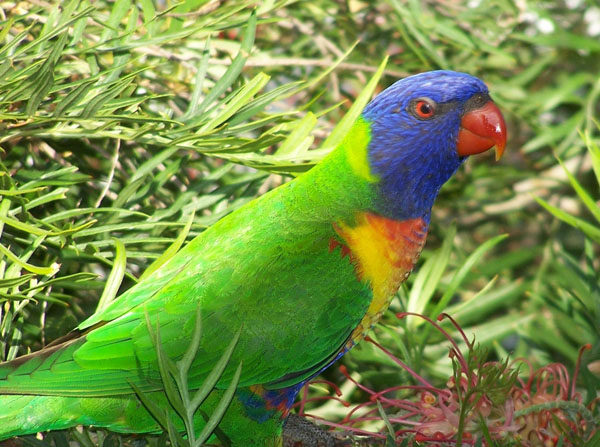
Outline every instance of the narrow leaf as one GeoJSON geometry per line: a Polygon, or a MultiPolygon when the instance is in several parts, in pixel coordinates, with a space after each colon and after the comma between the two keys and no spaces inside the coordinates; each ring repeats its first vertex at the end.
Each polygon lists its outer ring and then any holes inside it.
{"type": "Polygon", "coordinates": [[[140,278],[140,282],[150,276],[153,272],[157,270],[177,253],[183,244],[187,236],[192,225],[195,214],[195,212],[193,211],[184,227],[177,237],[170,246],[166,249],[164,253],[151,264],[145,271],[140,278]]]}
{"type": "Polygon", "coordinates": [[[73,108],[78,105],[92,88],[95,81],[96,80],[92,79],[86,82],[79,85],[75,88],[66,96],[59,102],[52,116],[59,117],[64,115],[73,108]]]}
{"type": "Polygon", "coordinates": [[[240,90],[236,94],[227,104],[224,109],[220,112],[206,124],[202,128],[198,133],[207,133],[228,119],[235,114],[235,112],[248,103],[253,96],[268,83],[270,77],[263,73],[259,73],[240,90]]]}
{"type": "Polygon", "coordinates": [[[230,87],[239,75],[251,50],[254,43],[257,17],[254,11],[249,18],[247,27],[245,31],[239,52],[223,76],[217,82],[201,104],[196,108],[196,115],[201,115],[207,107],[230,87]]]}
{"type": "Polygon", "coordinates": [[[29,99],[27,103],[25,112],[27,116],[33,116],[39,105],[49,92],[54,82],[54,68],[56,63],[60,57],[68,37],[68,32],[63,32],[56,43],[52,47],[52,51],[38,72],[31,78],[30,82],[35,83],[35,89],[33,94],[29,99]]]}
{"type": "MultiPolygon", "coordinates": [[[[472,253],[468,257],[453,276],[449,284],[445,289],[444,293],[435,307],[433,311],[428,315],[434,320],[440,313],[444,311],[452,298],[471,269],[476,265],[486,252],[508,237],[507,233],[495,237],[482,244],[472,253]]],[[[429,329],[431,326],[427,325],[429,329]]]]}
{"type": "Polygon", "coordinates": [[[154,418],[165,431],[169,430],[168,429],[168,421],[169,419],[167,413],[162,409],[145,393],[136,385],[134,383],[130,383],[130,385],[136,394],[139,399],[154,418]]]}
{"type": "Polygon", "coordinates": [[[130,85],[133,81],[133,77],[130,77],[121,81],[120,81],[114,86],[103,93],[99,94],[91,99],[87,104],[79,116],[80,118],[84,119],[88,119],[93,116],[102,108],[105,103],[114,98],[118,95],[130,85]]]}
{"type": "Polygon", "coordinates": [[[241,376],[242,367],[242,363],[241,361],[228,387],[216,408],[215,409],[198,438],[194,446],[195,447],[200,447],[210,436],[221,421],[225,412],[229,406],[232,400],[241,376]]]}
{"type": "Polygon", "coordinates": [[[4,255],[10,260],[20,267],[32,273],[40,275],[53,275],[60,269],[60,264],[54,263],[48,267],[41,267],[30,264],[21,260],[3,245],[0,243],[0,254],[4,255]]]}
{"type": "Polygon", "coordinates": [[[18,229],[27,233],[39,236],[42,235],[46,236],[51,233],[40,228],[12,218],[7,216],[0,215],[0,219],[3,223],[12,227],[18,229]]]}
{"type": "Polygon", "coordinates": [[[34,274],[28,273],[15,278],[0,279],[0,289],[19,286],[26,283],[27,282],[35,276],[34,274]]]}
{"type": "Polygon", "coordinates": [[[209,35],[206,41],[201,61],[198,67],[198,71],[195,80],[194,88],[186,114],[181,119],[185,120],[195,115],[199,107],[199,102],[202,92],[202,88],[206,75],[210,53],[210,46],[211,40],[209,35]]]}
{"type": "Polygon", "coordinates": [[[136,178],[134,177],[133,181],[132,181],[126,186],[122,189],[117,198],[114,202],[113,205],[114,208],[122,208],[127,202],[130,198],[144,182],[146,178],[142,177],[136,178]]]}
{"type": "Polygon", "coordinates": [[[386,56],[381,63],[378,69],[357,98],[346,114],[323,143],[321,146],[323,148],[332,149],[338,145],[346,135],[367,104],[370,100],[375,89],[382,75],[388,60],[388,56],[386,56]]]}
{"type": "Polygon", "coordinates": [[[317,123],[317,119],[313,113],[309,112],[297,123],[295,128],[283,142],[280,146],[276,153],[277,156],[300,153],[305,152],[301,150],[306,146],[306,140],[310,144],[313,140],[310,136],[310,132],[313,130],[317,123]]]}
{"type": "Polygon", "coordinates": [[[0,189],[0,196],[15,196],[32,193],[41,191],[46,189],[46,187],[38,187],[36,188],[23,189],[15,190],[4,190],[0,189]]]}
{"type": "Polygon", "coordinates": [[[156,343],[156,349],[158,365],[165,394],[170,404],[181,418],[184,419],[186,414],[186,410],[181,398],[180,392],[178,390],[178,386],[174,379],[172,373],[175,368],[171,360],[166,354],[160,336],[159,325],[157,322],[156,343]]]}
{"type": "Polygon", "coordinates": [[[116,35],[117,35],[119,25],[123,18],[124,18],[131,7],[131,0],[116,0],[113,5],[109,19],[104,23],[105,27],[104,31],[100,39],[102,43],[103,42],[116,35]]]}
{"type": "Polygon", "coordinates": [[[192,400],[192,408],[196,409],[205,400],[209,393],[213,390],[230,360],[239,339],[241,332],[241,328],[236,334],[223,354],[204,381],[200,389],[197,391],[192,400]]]}
{"type": "MultiPolygon", "coordinates": [[[[432,298],[435,291],[439,286],[440,280],[448,264],[450,257],[456,232],[456,225],[452,224],[440,249],[436,251],[435,255],[428,259],[420,269],[414,282],[408,299],[407,310],[410,312],[423,313],[426,307],[432,298]]],[[[414,327],[422,324],[422,319],[411,319],[408,324],[414,327]]]]}
{"type": "Polygon", "coordinates": [[[202,322],[201,315],[201,306],[197,306],[197,308],[194,325],[194,330],[190,344],[188,348],[180,361],[177,362],[177,366],[180,372],[180,376],[187,376],[188,372],[193,361],[197,354],[200,343],[201,337],[202,322]]]}
{"type": "Polygon", "coordinates": [[[535,200],[542,206],[550,212],[556,217],[570,225],[581,230],[592,239],[600,244],[600,229],[581,219],[571,215],[564,211],[550,204],[544,200],[535,196],[535,200]]]}
{"type": "MultiPolygon", "coordinates": [[[[583,136],[584,141],[589,151],[591,156],[593,169],[595,174],[596,180],[600,187],[600,148],[589,134],[587,131],[583,136]]],[[[600,128],[600,124],[596,123],[599,128],[600,128]]]]}
{"type": "Polygon", "coordinates": [[[107,280],[106,285],[100,298],[96,311],[98,313],[107,308],[110,303],[114,300],[116,296],[123,279],[126,267],[126,250],[124,245],[119,239],[113,239],[114,243],[115,243],[116,253],[112,268],[107,280]]]}
{"type": "Polygon", "coordinates": [[[561,160],[559,158],[559,162],[568,178],[571,185],[573,187],[584,204],[597,221],[600,223],[600,207],[592,197],[586,191],[569,171],[561,160]]]}

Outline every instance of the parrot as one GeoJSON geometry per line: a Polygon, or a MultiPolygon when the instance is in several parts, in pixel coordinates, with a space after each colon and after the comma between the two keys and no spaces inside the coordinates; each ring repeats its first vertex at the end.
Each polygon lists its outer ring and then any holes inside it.
{"type": "Polygon", "coordinates": [[[173,362],[183,358],[195,328],[197,314],[203,331],[189,373],[189,389],[199,389],[234,338],[237,342],[226,367],[194,419],[194,430],[201,430],[241,367],[233,397],[218,427],[230,445],[240,447],[281,447],[283,425],[299,390],[357,344],[381,317],[417,262],[425,243],[433,205],[440,188],[470,156],[495,148],[497,161],[503,154],[507,138],[506,123],[484,82],[469,74],[439,69],[402,78],[377,95],[363,110],[339,145],[311,169],[235,210],[195,237],[163,265],[82,322],[72,332],[36,352],[0,364],[0,439],[81,425],[100,427],[119,433],[161,433],[161,427],[140,400],[138,392],[167,405],[150,327],[158,329],[164,351],[173,362]]]}

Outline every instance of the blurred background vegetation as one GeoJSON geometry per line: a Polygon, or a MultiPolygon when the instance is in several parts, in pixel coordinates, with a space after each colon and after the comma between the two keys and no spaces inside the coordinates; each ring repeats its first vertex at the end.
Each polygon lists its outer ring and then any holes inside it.
{"type": "MultiPolygon", "coordinates": [[[[498,359],[524,357],[537,366],[560,361],[572,371],[581,345],[593,346],[583,357],[579,386],[590,401],[600,387],[600,206],[599,99],[600,93],[600,7],[593,1],[433,1],[391,0],[243,1],[187,0],[180,2],[140,0],[44,2],[0,0],[0,361],[35,350],[68,331],[94,311],[101,297],[106,301],[131,286],[180,233],[194,212],[188,240],[229,212],[314,165],[343,135],[344,125],[328,138],[388,54],[389,60],[377,84],[380,91],[401,77],[428,70],[448,69],[472,73],[485,81],[507,120],[510,137],[504,158],[496,164],[490,155],[470,160],[442,190],[433,213],[428,243],[417,268],[372,336],[424,376],[441,385],[452,373],[445,340],[415,319],[398,321],[393,314],[406,309],[434,316],[444,309],[498,359]]],[[[362,343],[343,359],[354,378],[376,390],[412,380],[371,344],[362,343]]],[[[311,412],[336,420],[348,410],[329,402],[311,412]]],[[[335,367],[326,373],[329,380],[341,382],[343,377],[335,367]]],[[[348,387],[350,400],[365,399],[348,387]]]]}

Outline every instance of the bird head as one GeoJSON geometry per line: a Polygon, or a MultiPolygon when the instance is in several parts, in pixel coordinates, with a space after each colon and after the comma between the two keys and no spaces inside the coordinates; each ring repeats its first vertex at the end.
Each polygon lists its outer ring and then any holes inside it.
{"type": "Polygon", "coordinates": [[[491,99],[487,88],[481,80],[468,74],[449,71],[433,71],[405,78],[393,84],[367,105],[361,116],[370,126],[370,137],[367,153],[370,172],[377,180],[374,185],[378,190],[379,203],[377,211],[392,218],[405,219],[428,216],[438,191],[469,155],[481,153],[495,146],[497,160],[502,156],[506,141],[506,126],[501,112],[491,99]]]}

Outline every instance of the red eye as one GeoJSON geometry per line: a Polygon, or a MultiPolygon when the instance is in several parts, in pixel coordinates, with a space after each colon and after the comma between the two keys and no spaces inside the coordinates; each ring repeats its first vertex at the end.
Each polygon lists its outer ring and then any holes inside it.
{"type": "Polygon", "coordinates": [[[434,104],[432,102],[424,100],[417,100],[414,105],[414,112],[417,117],[424,119],[428,119],[434,116],[435,110],[434,104]]]}

